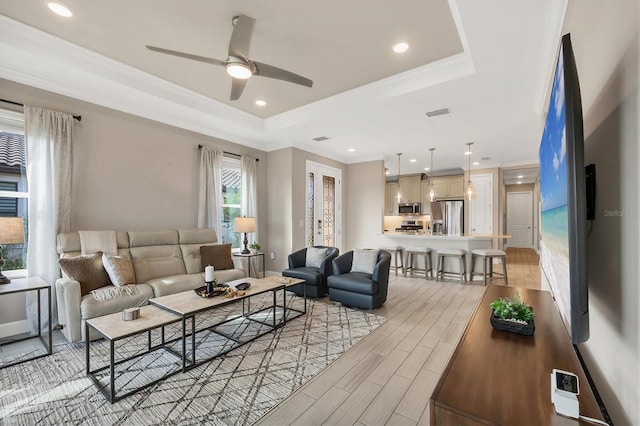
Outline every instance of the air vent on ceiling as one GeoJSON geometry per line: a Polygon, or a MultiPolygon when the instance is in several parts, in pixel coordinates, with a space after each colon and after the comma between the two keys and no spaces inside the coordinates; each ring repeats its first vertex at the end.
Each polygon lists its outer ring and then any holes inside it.
{"type": "Polygon", "coordinates": [[[328,140],[329,138],[325,136],[321,136],[319,137],[313,138],[313,140],[318,142],[328,140]]]}
{"type": "Polygon", "coordinates": [[[450,113],[450,111],[448,108],[445,108],[437,110],[427,112],[426,114],[429,118],[441,115],[445,115],[450,113]]]}

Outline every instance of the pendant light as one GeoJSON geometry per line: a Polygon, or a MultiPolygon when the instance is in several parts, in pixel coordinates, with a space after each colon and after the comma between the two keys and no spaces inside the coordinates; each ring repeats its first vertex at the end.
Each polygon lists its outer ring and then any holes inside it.
{"type": "Polygon", "coordinates": [[[430,165],[430,170],[431,174],[430,181],[429,198],[431,202],[435,201],[436,197],[436,195],[433,184],[433,157],[435,149],[436,148],[431,148],[429,149],[431,158],[430,165]]]}
{"type": "Polygon", "coordinates": [[[398,174],[397,189],[396,200],[397,198],[397,203],[399,203],[404,199],[404,195],[400,186],[400,180],[399,182],[400,176],[400,158],[402,154],[403,153],[397,153],[398,159],[398,174]]]}
{"type": "Polygon", "coordinates": [[[471,145],[473,145],[473,142],[469,142],[465,144],[467,145],[468,164],[468,172],[469,174],[468,179],[468,183],[465,195],[468,200],[471,200],[476,198],[476,193],[475,188],[471,180],[471,156],[472,152],[471,149],[471,145]]]}

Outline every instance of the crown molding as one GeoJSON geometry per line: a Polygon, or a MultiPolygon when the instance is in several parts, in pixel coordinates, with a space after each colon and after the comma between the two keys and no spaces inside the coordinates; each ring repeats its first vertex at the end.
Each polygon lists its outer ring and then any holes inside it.
{"type": "Polygon", "coordinates": [[[347,111],[367,110],[378,103],[428,87],[472,74],[475,70],[457,11],[455,0],[450,0],[455,21],[465,50],[457,55],[377,81],[265,119],[249,114],[117,61],[0,14],[0,49],[2,56],[0,63],[0,77],[12,81],[177,127],[265,151],[269,151],[292,146],[311,151],[345,163],[352,163],[356,157],[331,154],[318,147],[285,136],[282,130],[314,120],[331,120],[347,111]]]}

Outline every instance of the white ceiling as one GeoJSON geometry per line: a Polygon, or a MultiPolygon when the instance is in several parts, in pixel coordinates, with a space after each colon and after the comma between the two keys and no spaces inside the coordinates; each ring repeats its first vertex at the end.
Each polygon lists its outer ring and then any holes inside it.
{"type": "Polygon", "coordinates": [[[536,163],[547,93],[567,1],[545,0],[405,0],[393,2],[382,0],[303,2],[293,0],[204,2],[199,0],[64,0],[75,11],[75,17],[66,20],[50,13],[44,0],[0,0],[0,77],[5,78],[268,151],[291,145],[347,163],[384,159],[392,174],[397,172],[397,152],[403,152],[401,173],[421,172],[429,164],[429,147],[436,147],[434,169],[468,168],[465,142],[474,141],[472,160],[481,162],[473,169],[522,165],[536,163]],[[230,81],[223,68],[163,55],[144,49],[145,43],[224,60],[232,28],[231,18],[239,13],[257,18],[249,56],[253,59],[293,71],[315,81],[311,88],[253,76],[239,101],[229,101],[230,81]],[[411,41],[411,49],[402,55],[391,53],[391,44],[400,38],[411,41]],[[450,115],[427,118],[426,112],[449,107],[450,115]],[[259,97],[269,102],[262,110],[252,104],[259,97]],[[330,138],[324,142],[312,140],[321,135],[330,138]]]}

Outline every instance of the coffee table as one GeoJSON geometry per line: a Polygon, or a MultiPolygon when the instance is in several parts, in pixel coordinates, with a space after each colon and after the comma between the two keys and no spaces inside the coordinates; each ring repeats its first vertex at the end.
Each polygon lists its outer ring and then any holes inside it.
{"type": "Polygon", "coordinates": [[[183,292],[151,299],[150,304],[166,310],[180,317],[182,324],[182,352],[186,353],[186,346],[187,336],[191,337],[191,359],[187,360],[186,356],[182,358],[182,370],[186,371],[210,360],[225,354],[238,347],[248,343],[282,326],[289,320],[306,313],[306,291],[305,293],[304,310],[298,310],[291,307],[287,308],[286,299],[286,289],[292,285],[303,284],[305,280],[291,279],[285,279],[281,277],[270,277],[261,279],[247,278],[226,283],[231,287],[242,282],[248,282],[252,285],[241,296],[231,297],[220,296],[208,298],[199,297],[194,291],[183,292]],[[200,330],[195,329],[195,315],[238,302],[242,302],[242,313],[237,315],[229,315],[223,320],[200,330]],[[227,341],[222,348],[212,355],[199,360],[196,359],[196,334],[204,332],[214,333],[227,341]],[[272,302],[269,306],[255,311],[251,311],[251,298],[269,292],[273,293],[272,302]],[[277,291],[283,291],[283,305],[277,305],[277,291]],[[296,312],[297,315],[288,317],[288,312],[296,312]],[[187,330],[188,321],[191,325],[191,331],[187,330]],[[225,328],[232,328],[231,332],[225,328]],[[242,328],[243,333],[238,332],[242,328]]]}
{"type": "Polygon", "coordinates": [[[151,386],[172,375],[184,370],[186,359],[184,346],[181,354],[166,346],[164,326],[179,322],[182,318],[170,312],[151,305],[140,307],[140,317],[134,320],[126,321],[122,320],[122,312],[89,319],[85,321],[86,373],[109,402],[113,403],[140,390],[151,386]],[[157,349],[163,349],[181,359],[183,368],[176,368],[157,379],[137,387],[132,390],[120,395],[116,395],[116,365],[144,356],[157,349]],[[90,350],[89,331],[90,327],[94,329],[109,342],[110,349],[109,364],[93,370],[90,366],[90,350]],[[148,351],[115,361],[115,343],[125,338],[141,334],[148,332],[148,351]],[[152,347],[151,331],[160,329],[161,335],[161,343],[152,347]],[[97,374],[109,368],[109,384],[102,384],[97,374]]]}

